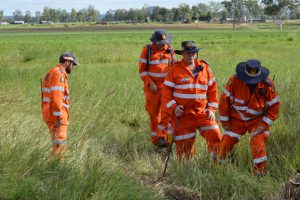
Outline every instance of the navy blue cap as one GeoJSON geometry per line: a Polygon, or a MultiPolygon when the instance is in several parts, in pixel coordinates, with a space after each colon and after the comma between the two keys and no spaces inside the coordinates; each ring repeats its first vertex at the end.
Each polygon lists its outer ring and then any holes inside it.
{"type": "Polygon", "coordinates": [[[77,61],[76,57],[72,54],[74,53],[69,52],[65,52],[61,54],[59,58],[59,61],[60,63],[64,61],[64,60],[68,60],[72,61],[74,65],[80,65],[77,61]]]}

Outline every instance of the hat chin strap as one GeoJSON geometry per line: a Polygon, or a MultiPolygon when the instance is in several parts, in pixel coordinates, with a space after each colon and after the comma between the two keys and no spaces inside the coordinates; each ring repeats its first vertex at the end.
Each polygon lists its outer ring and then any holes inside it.
{"type": "Polygon", "coordinates": [[[261,74],[261,70],[260,69],[258,73],[254,75],[249,73],[246,69],[247,68],[244,68],[245,74],[250,77],[254,77],[252,78],[257,77],[261,74]]]}

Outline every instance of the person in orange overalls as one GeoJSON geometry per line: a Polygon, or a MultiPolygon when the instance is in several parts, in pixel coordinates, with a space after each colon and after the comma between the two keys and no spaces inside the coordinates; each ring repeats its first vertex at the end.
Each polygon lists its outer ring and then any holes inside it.
{"type": "Polygon", "coordinates": [[[174,61],[173,52],[174,51],[170,44],[172,39],[168,33],[163,30],[159,29],[155,31],[150,39],[151,43],[150,45],[146,45],[143,49],[139,61],[139,71],[140,77],[144,83],[144,93],[146,102],[145,104],[145,108],[148,113],[150,119],[151,139],[152,143],[161,147],[166,147],[167,132],[166,130],[170,119],[168,113],[165,109],[161,109],[161,102],[162,86],[168,71],[174,61]]]}
{"type": "Polygon", "coordinates": [[[215,114],[214,114],[218,107],[218,96],[217,85],[213,74],[207,62],[203,60],[197,60],[197,54],[200,48],[197,48],[194,41],[184,41],[182,44],[182,50],[175,50],[176,53],[184,56],[179,62],[175,63],[168,73],[164,85],[162,93],[163,97],[162,98],[163,106],[167,108],[171,117],[173,133],[173,140],[176,145],[176,152],[178,160],[185,159],[189,159],[194,157],[194,145],[196,134],[196,130],[198,129],[201,135],[205,139],[208,144],[208,151],[210,152],[212,160],[216,160],[219,150],[219,145],[222,136],[220,132],[218,124],[215,119],[215,114]]]}
{"type": "Polygon", "coordinates": [[[247,132],[251,133],[250,145],[252,153],[253,163],[253,170],[255,174],[260,175],[266,173],[267,160],[266,141],[270,134],[269,130],[274,121],[278,118],[280,101],[273,82],[268,76],[270,74],[268,69],[262,66],[260,61],[253,59],[251,59],[246,62],[239,63],[236,68],[236,74],[229,79],[221,95],[219,106],[220,120],[225,130],[225,132],[220,145],[220,156],[221,162],[225,162],[227,157],[232,154],[235,146],[241,137],[247,132]]]}
{"type": "Polygon", "coordinates": [[[79,65],[74,55],[69,52],[64,52],[59,58],[59,62],[56,66],[49,70],[43,79],[42,84],[42,116],[49,130],[51,135],[52,145],[51,156],[59,156],[62,160],[67,148],[67,130],[69,123],[69,114],[68,110],[70,105],[68,78],[68,74],[71,74],[74,65],[79,65]]]}

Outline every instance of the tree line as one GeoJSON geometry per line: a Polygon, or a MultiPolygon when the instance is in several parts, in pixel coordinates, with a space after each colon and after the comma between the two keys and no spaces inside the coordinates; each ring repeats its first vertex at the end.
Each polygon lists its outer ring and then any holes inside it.
{"type": "MultiPolygon", "coordinates": [[[[224,22],[230,21],[234,25],[241,22],[257,20],[274,19],[282,20],[287,19],[300,19],[300,15],[299,0],[230,0],[219,2],[199,3],[193,6],[183,3],[171,9],[158,6],[148,6],[146,5],[141,8],[119,9],[107,11],[104,15],[103,21],[113,21],[128,22],[141,23],[153,21],[156,22],[170,22],[179,21],[188,23],[193,21],[224,22]]],[[[80,22],[95,22],[100,21],[100,13],[93,5],[89,5],[87,8],[79,10],[71,9],[70,13],[63,9],[57,9],[46,7],[44,7],[43,12],[36,11],[34,17],[28,9],[24,14],[18,8],[13,14],[13,20],[17,21],[22,20],[26,23],[38,23],[41,21],[50,21],[55,23],[80,22]]],[[[0,22],[4,20],[4,12],[0,9],[0,22]]]]}

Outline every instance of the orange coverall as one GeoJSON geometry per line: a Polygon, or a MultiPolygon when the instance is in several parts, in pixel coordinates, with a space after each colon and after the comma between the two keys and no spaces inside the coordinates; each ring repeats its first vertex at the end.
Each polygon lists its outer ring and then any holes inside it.
{"type": "Polygon", "coordinates": [[[162,103],[168,110],[170,115],[172,113],[172,127],[174,131],[177,118],[174,113],[174,110],[177,105],[182,105],[184,108],[184,113],[180,118],[175,132],[174,133],[173,140],[176,145],[177,158],[180,160],[183,158],[193,158],[194,154],[194,144],[197,128],[199,129],[200,133],[205,139],[208,144],[208,149],[211,154],[211,158],[216,160],[219,149],[219,144],[221,140],[221,135],[217,121],[209,121],[206,109],[208,109],[214,112],[217,110],[218,106],[217,85],[214,76],[207,63],[202,60],[194,60],[199,74],[195,77],[190,69],[185,64],[182,60],[172,66],[164,83],[162,103]]]}
{"type": "Polygon", "coordinates": [[[248,131],[251,135],[250,145],[253,159],[254,167],[253,166],[254,173],[259,174],[266,172],[267,155],[265,142],[269,136],[269,128],[276,119],[277,119],[279,111],[279,98],[275,89],[273,82],[268,78],[266,82],[259,82],[252,94],[248,86],[248,85],[241,80],[235,75],[230,78],[221,95],[219,106],[220,120],[223,127],[230,127],[230,129],[226,130],[221,142],[220,149],[220,154],[221,162],[224,162],[228,154],[231,153],[234,147],[241,137],[243,135],[248,131]],[[258,129],[259,125],[265,129],[261,131],[258,129]]]}
{"type": "Polygon", "coordinates": [[[68,109],[70,105],[69,92],[69,87],[67,81],[68,77],[64,67],[59,64],[54,67],[55,68],[50,69],[46,75],[43,80],[42,87],[42,113],[43,119],[47,125],[49,129],[51,136],[52,144],[52,148],[51,155],[59,155],[62,157],[66,150],[67,146],[66,142],[67,138],[67,128],[69,124],[69,114],[68,109]],[[59,121],[60,125],[56,126],[59,121]]]}
{"type": "MultiPolygon", "coordinates": [[[[173,57],[173,53],[168,52],[168,46],[166,43],[163,50],[159,50],[153,43],[151,46],[151,52],[149,58],[149,66],[147,70],[147,63],[148,45],[143,48],[139,61],[139,72],[140,76],[144,83],[144,93],[146,102],[145,104],[145,108],[148,113],[150,120],[151,137],[152,143],[156,144],[158,138],[162,137],[166,140],[167,135],[166,131],[162,131],[168,124],[170,118],[166,109],[161,109],[161,104],[162,86],[168,71],[172,64],[174,59],[173,57]],[[150,82],[154,82],[157,87],[157,93],[150,92],[150,82]]],[[[173,49],[170,50],[173,52],[173,49]]]]}

